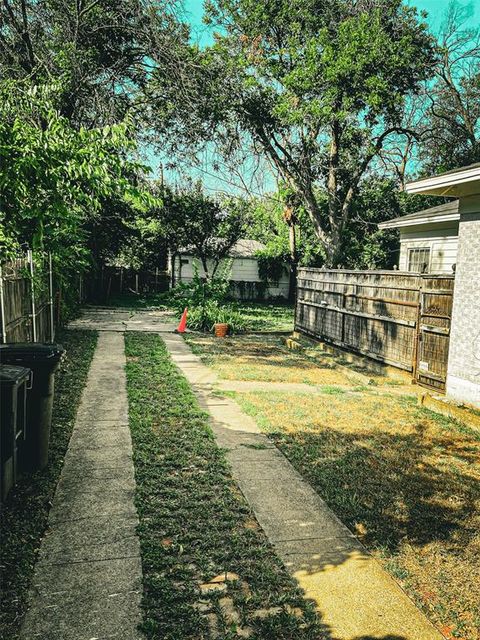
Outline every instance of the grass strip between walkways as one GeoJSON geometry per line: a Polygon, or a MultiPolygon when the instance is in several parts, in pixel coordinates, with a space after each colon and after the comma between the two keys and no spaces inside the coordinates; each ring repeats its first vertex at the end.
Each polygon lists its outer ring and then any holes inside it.
{"type": "Polygon", "coordinates": [[[217,447],[205,413],[199,407],[190,386],[171,361],[160,336],[151,334],[129,333],[125,335],[127,362],[127,386],[137,488],[136,503],[140,520],[139,530],[144,577],[144,630],[148,638],[161,638],[165,640],[250,637],[259,640],[317,640],[327,637],[311,603],[307,603],[269,544],[232,479],[223,452],[217,447]]]}
{"type": "Polygon", "coordinates": [[[57,334],[56,341],[64,346],[66,353],[55,378],[55,392],[49,454],[49,464],[44,470],[21,478],[18,484],[11,492],[2,508],[0,519],[0,583],[1,587],[0,610],[0,640],[13,640],[17,637],[27,604],[27,597],[42,536],[46,528],[48,515],[75,421],[76,414],[97,341],[97,333],[93,331],[64,331],[57,334]]]}

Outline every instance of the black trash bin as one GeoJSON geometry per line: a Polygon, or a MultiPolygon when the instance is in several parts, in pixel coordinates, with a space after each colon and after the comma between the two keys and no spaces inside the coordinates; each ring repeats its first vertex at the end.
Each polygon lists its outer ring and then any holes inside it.
{"type": "Polygon", "coordinates": [[[54,375],[64,351],[63,346],[56,344],[30,343],[14,343],[0,345],[0,363],[8,364],[30,368],[32,377],[31,386],[27,396],[27,436],[19,452],[20,465],[24,471],[34,471],[42,469],[47,465],[54,390],[54,375]]]}
{"type": "Polygon", "coordinates": [[[19,444],[25,440],[26,432],[26,408],[27,384],[30,378],[30,369],[9,365],[0,365],[0,503],[4,501],[9,491],[16,482],[18,473],[17,452],[19,444]]]}

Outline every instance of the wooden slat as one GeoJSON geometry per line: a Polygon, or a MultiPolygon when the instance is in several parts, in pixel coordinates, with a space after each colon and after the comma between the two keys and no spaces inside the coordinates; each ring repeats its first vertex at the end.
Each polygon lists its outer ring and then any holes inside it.
{"type": "Polygon", "coordinates": [[[454,280],[453,276],[424,275],[389,271],[356,271],[301,268],[298,273],[296,317],[295,328],[323,340],[404,369],[416,371],[420,383],[433,372],[438,378],[434,386],[440,389],[446,375],[449,331],[454,280]],[[428,372],[418,370],[418,361],[427,363],[428,372]]]}
{"type": "Polygon", "coordinates": [[[409,321],[393,317],[371,314],[328,305],[307,301],[303,299],[299,299],[297,303],[324,309],[325,309],[339,313],[372,319],[376,321],[387,322],[412,327],[416,326],[416,321],[409,321]]]}

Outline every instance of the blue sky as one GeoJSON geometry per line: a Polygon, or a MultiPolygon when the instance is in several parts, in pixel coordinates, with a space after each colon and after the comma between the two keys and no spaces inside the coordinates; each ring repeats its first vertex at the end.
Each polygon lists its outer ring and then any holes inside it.
{"type": "MultiPolygon", "coordinates": [[[[203,0],[184,0],[185,16],[192,26],[193,38],[201,44],[208,44],[211,40],[210,30],[202,23],[203,9],[203,0]]],[[[438,30],[444,13],[449,4],[450,0],[404,0],[407,5],[415,6],[420,10],[424,10],[428,12],[428,16],[427,21],[434,32],[438,30]]],[[[459,0],[460,4],[467,5],[471,5],[474,12],[472,18],[472,23],[480,24],[480,0],[459,0]]]]}
{"type": "MultiPolygon", "coordinates": [[[[212,36],[210,28],[202,23],[203,9],[203,0],[183,0],[183,7],[179,12],[180,18],[190,23],[192,31],[192,40],[203,46],[212,43],[212,36]]],[[[232,186],[229,182],[228,174],[221,174],[216,177],[211,175],[212,170],[210,160],[206,155],[202,160],[202,169],[185,168],[185,173],[196,179],[201,178],[204,184],[205,188],[213,192],[218,191],[232,191],[232,186]]],[[[427,21],[432,32],[437,33],[451,0],[403,0],[407,4],[428,12],[427,21]]],[[[472,26],[480,24],[480,0],[456,0],[461,4],[470,8],[472,12],[471,22],[472,26]]],[[[165,158],[161,159],[150,150],[148,154],[148,161],[154,172],[154,177],[158,177],[158,166],[161,161],[165,162],[165,158]]],[[[262,192],[266,189],[274,188],[271,178],[267,176],[264,181],[260,178],[256,188],[256,192],[262,192]]],[[[167,171],[166,174],[167,180],[181,183],[182,179],[179,173],[167,171]]],[[[236,184],[240,181],[232,177],[230,180],[236,184]]]]}

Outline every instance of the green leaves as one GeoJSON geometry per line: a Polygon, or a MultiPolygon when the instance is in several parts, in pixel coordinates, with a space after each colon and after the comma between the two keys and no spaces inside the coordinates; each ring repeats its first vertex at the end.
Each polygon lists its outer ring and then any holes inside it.
{"type": "Polygon", "coordinates": [[[216,43],[201,56],[208,63],[198,84],[200,111],[208,113],[210,128],[196,130],[190,102],[188,115],[180,107],[178,112],[189,124],[189,140],[203,135],[218,142],[219,149],[226,149],[226,154],[250,141],[254,153],[263,152],[279,177],[298,193],[330,264],[336,266],[341,259],[341,239],[360,182],[381,152],[387,137],[400,132],[406,101],[419,91],[420,84],[431,75],[435,56],[433,42],[415,9],[405,6],[401,0],[386,0],[371,2],[353,2],[345,0],[279,0],[264,2],[252,0],[212,0],[208,5],[208,15],[219,28],[216,43]],[[327,192],[328,216],[316,194],[327,192]],[[215,104],[215,109],[207,110],[210,103],[215,104]]]}
{"type": "Polygon", "coordinates": [[[124,176],[135,176],[141,169],[141,165],[129,161],[128,154],[133,142],[127,137],[127,123],[96,129],[75,129],[55,108],[56,86],[31,87],[16,81],[3,81],[0,85],[0,222],[3,238],[2,256],[7,257],[15,252],[22,243],[39,250],[50,250],[63,259],[64,265],[76,266],[79,258],[87,254],[85,224],[97,211],[103,198],[112,197],[122,198],[139,209],[152,205],[155,200],[124,176]]]}

